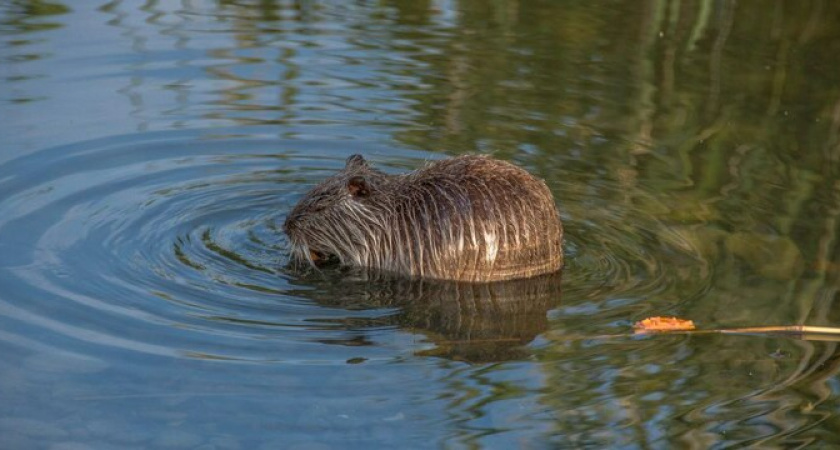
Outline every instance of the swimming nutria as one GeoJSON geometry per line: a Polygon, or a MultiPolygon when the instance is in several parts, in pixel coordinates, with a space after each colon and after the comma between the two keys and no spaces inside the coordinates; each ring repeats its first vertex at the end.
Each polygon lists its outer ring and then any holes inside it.
{"type": "Polygon", "coordinates": [[[345,265],[384,270],[413,277],[483,282],[530,277],[559,270],[564,265],[561,244],[563,230],[552,195],[545,183],[515,165],[483,156],[462,156],[434,162],[407,174],[389,175],[370,167],[361,155],[352,155],[347,159],[345,169],[316,186],[302,198],[286,219],[284,227],[291,241],[293,258],[312,263],[333,257],[345,265]]]}

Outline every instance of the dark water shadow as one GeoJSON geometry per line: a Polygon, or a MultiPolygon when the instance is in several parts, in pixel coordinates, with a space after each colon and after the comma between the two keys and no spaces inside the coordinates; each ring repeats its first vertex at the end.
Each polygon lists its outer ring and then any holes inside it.
{"type": "Polygon", "coordinates": [[[312,272],[299,279],[299,286],[307,288],[288,292],[311,300],[324,307],[352,310],[379,310],[383,313],[365,317],[350,317],[330,321],[341,321],[353,337],[323,343],[352,346],[373,345],[366,337],[367,332],[377,329],[395,327],[414,333],[424,334],[435,348],[415,352],[416,356],[430,356],[474,363],[483,363],[524,359],[533,353],[526,346],[548,329],[548,311],[560,304],[562,272],[526,279],[492,283],[470,283],[407,279],[384,275],[372,275],[353,270],[329,269],[321,272],[312,272]]]}

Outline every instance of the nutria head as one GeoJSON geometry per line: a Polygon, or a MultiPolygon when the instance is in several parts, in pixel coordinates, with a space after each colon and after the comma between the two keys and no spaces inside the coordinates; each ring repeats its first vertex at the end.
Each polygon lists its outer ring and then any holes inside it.
{"type": "Polygon", "coordinates": [[[312,263],[325,261],[333,257],[346,264],[350,263],[355,259],[351,256],[359,251],[355,247],[365,245],[366,229],[375,225],[376,219],[370,212],[371,197],[384,185],[387,176],[378,170],[372,169],[362,155],[353,155],[346,159],[345,168],[317,185],[305,195],[289,214],[284,224],[284,228],[291,240],[294,258],[312,263]]]}
{"type": "Polygon", "coordinates": [[[332,258],[344,265],[388,271],[413,277],[473,281],[494,281],[530,277],[556,271],[562,267],[562,228],[553,198],[545,183],[512,164],[483,156],[464,156],[433,162],[409,174],[388,175],[370,167],[361,155],[353,155],[348,158],[344,169],[320,183],[305,195],[290,213],[284,225],[292,246],[292,258],[315,264],[332,258]]]}

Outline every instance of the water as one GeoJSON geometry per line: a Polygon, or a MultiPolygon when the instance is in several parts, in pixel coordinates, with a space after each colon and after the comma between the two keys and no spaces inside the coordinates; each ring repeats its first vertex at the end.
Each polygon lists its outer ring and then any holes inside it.
{"type": "Polygon", "coordinates": [[[64,1],[9,1],[0,5],[0,350],[0,447],[13,449],[142,448],[623,448],[832,447],[840,445],[840,355],[836,343],[753,336],[630,336],[632,322],[653,315],[673,314],[693,319],[703,328],[798,324],[838,326],[840,179],[840,8],[832,2],[554,2],[400,1],[370,2],[64,1]],[[395,174],[448,155],[483,152],[516,162],[546,180],[555,194],[566,228],[566,271],[557,278],[484,286],[381,280],[343,269],[306,274],[287,269],[287,241],[280,227],[287,211],[310,186],[335,171],[352,152],[395,174]]]}

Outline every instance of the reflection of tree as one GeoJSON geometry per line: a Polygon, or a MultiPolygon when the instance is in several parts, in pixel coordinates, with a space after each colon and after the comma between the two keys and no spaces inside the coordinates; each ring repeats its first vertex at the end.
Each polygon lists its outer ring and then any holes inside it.
{"type": "Polygon", "coordinates": [[[0,34],[5,34],[10,31],[12,32],[8,34],[28,33],[52,29],[61,27],[61,23],[47,20],[50,16],[62,15],[67,13],[71,10],[61,2],[55,1],[31,0],[18,0],[8,2],[8,4],[0,5],[0,9],[3,13],[0,19],[0,24],[2,27],[0,34]]]}
{"type": "MultiPolygon", "coordinates": [[[[150,36],[144,36],[144,27],[130,24],[130,18],[133,10],[126,11],[120,8],[121,2],[115,1],[103,5],[99,10],[111,17],[108,24],[121,30],[121,35],[130,41],[132,51],[140,57],[126,68],[130,75],[126,85],[117,91],[126,97],[131,105],[131,117],[136,120],[138,132],[148,130],[149,126],[149,120],[145,106],[146,101],[143,94],[144,90],[148,89],[146,82],[145,66],[149,64],[146,43],[150,36]]],[[[151,15],[149,23],[156,24],[155,17],[160,17],[160,13],[150,8],[154,5],[147,4],[143,13],[151,15]]]]}
{"type": "Polygon", "coordinates": [[[199,5],[188,2],[181,5],[181,9],[172,9],[172,5],[150,2],[135,10],[118,0],[104,5],[100,10],[111,17],[108,24],[122,30],[122,36],[129,40],[133,54],[126,69],[130,75],[127,85],[119,91],[129,99],[138,129],[142,131],[153,128],[156,121],[168,128],[187,128],[195,125],[193,121],[201,121],[203,125],[217,121],[227,121],[246,125],[286,123],[293,111],[288,107],[295,101],[298,91],[295,83],[299,70],[293,61],[294,45],[287,45],[284,27],[271,28],[254,26],[279,20],[308,21],[307,7],[297,4],[295,18],[277,17],[281,10],[273,1],[263,2],[256,8],[238,7],[222,1],[217,11],[221,30],[231,32],[232,40],[228,42],[215,40],[208,48],[207,34],[196,33],[194,28],[206,22],[201,19],[209,13],[199,5]],[[172,76],[162,77],[160,71],[168,71],[172,76]],[[230,8],[235,8],[235,14],[228,14],[230,8]]]}
{"type": "MultiPolygon", "coordinates": [[[[663,228],[678,233],[710,263],[713,283],[705,288],[702,302],[688,302],[682,312],[709,325],[801,323],[838,325],[835,309],[840,255],[837,240],[840,85],[827,52],[840,50],[840,7],[830,2],[776,3],[762,7],[746,3],[699,1],[618,2],[605,9],[585,3],[463,2],[439,54],[421,57],[432,68],[421,73],[421,82],[431,88],[411,95],[421,123],[431,126],[404,130],[396,136],[407,145],[455,152],[489,152],[524,161],[559,188],[560,204],[570,186],[617,182],[623,189],[597,191],[616,196],[600,200],[627,217],[627,233],[636,234],[632,224],[641,212],[658,218],[663,228]]],[[[825,380],[837,373],[834,345],[780,342],[757,339],[716,338],[706,344],[678,345],[645,355],[622,355],[602,345],[603,353],[577,348],[546,364],[558,393],[545,397],[562,415],[557,424],[563,432],[626,424],[627,443],[662,440],[662,426],[684,412],[685,429],[669,433],[668,440],[720,441],[728,424],[742,427],[731,439],[746,442],[764,426],[782,433],[819,421],[797,409],[813,395],[827,400],[825,380]],[[777,383],[792,387],[758,395],[759,389],[777,383]],[[748,361],[744,355],[770,355],[780,348],[786,357],[767,356],[748,361]],[[653,357],[684,365],[671,371],[653,357]],[[717,421],[721,426],[700,430],[697,423],[717,421]],[[755,412],[754,424],[742,422],[749,411],[755,412]],[[662,404],[638,404],[646,395],[662,404]],[[589,354],[587,364],[567,360],[589,354]],[[799,417],[790,421],[777,417],[786,413],[799,417]],[[665,371],[650,378],[647,370],[665,371]],[[589,379],[593,373],[604,373],[603,378],[589,379]],[[762,374],[749,379],[744,371],[762,374]]],[[[656,296],[678,298],[694,290],[693,280],[685,277],[656,296]]],[[[574,221],[592,220],[600,213],[565,203],[574,221]]],[[[416,30],[396,29],[393,37],[407,40],[416,30]]],[[[566,286],[567,293],[585,291],[587,286],[566,286]]],[[[655,257],[667,265],[667,252],[655,257]]],[[[814,408],[833,408],[824,401],[814,408]]],[[[561,335],[554,350],[563,349],[561,335]]]]}
{"type": "Polygon", "coordinates": [[[45,58],[50,55],[44,46],[38,47],[34,45],[45,41],[38,33],[62,27],[61,21],[54,21],[54,16],[67,14],[71,9],[59,2],[35,1],[13,1],[0,4],[0,81],[7,89],[0,89],[0,101],[9,101],[15,103],[26,103],[41,99],[41,92],[28,92],[26,88],[15,83],[48,76],[48,74],[35,72],[25,63],[45,58]]]}

